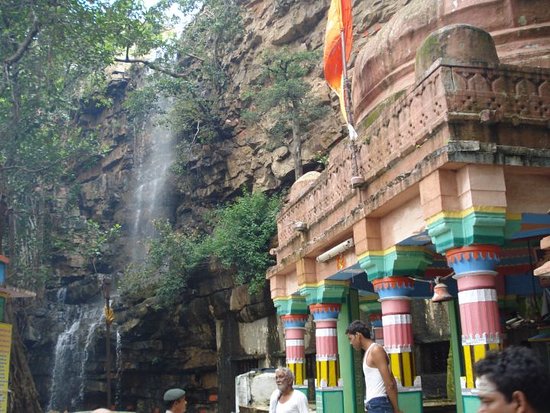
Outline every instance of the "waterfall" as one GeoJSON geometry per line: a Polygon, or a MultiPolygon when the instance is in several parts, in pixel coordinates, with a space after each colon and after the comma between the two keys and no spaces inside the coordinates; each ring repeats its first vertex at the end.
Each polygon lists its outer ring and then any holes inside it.
{"type": "Polygon", "coordinates": [[[117,327],[116,334],[116,379],[115,400],[115,404],[119,406],[121,402],[122,390],[122,383],[120,379],[121,378],[123,365],[122,364],[122,337],[118,328],[117,327]]]}
{"type": "MultiPolygon", "coordinates": [[[[132,204],[134,208],[129,225],[129,250],[132,262],[137,263],[142,261],[146,253],[146,241],[155,235],[153,220],[167,218],[170,214],[171,201],[170,194],[167,188],[170,167],[174,161],[175,156],[174,145],[174,140],[168,125],[162,121],[162,115],[158,114],[151,119],[138,137],[139,143],[134,154],[136,167],[135,172],[135,186],[132,204]]],[[[160,99],[159,106],[161,112],[166,111],[170,104],[169,99],[160,99]]]]}
{"type": "Polygon", "coordinates": [[[63,411],[67,408],[73,408],[82,403],[83,397],[84,382],[86,375],[86,363],[95,331],[102,320],[102,305],[91,304],[90,305],[72,306],[64,311],[62,316],[66,318],[65,330],[58,336],[54,356],[54,363],[50,393],[50,399],[47,410],[63,411]]]}
{"type": "MultiPolygon", "coordinates": [[[[103,315],[103,302],[99,299],[94,303],[74,305],[66,305],[67,287],[59,288],[57,295],[58,320],[64,327],[56,342],[54,354],[54,364],[50,389],[50,397],[47,410],[63,411],[67,408],[73,410],[82,409],[89,401],[90,395],[89,384],[94,380],[105,380],[103,360],[97,360],[105,354],[97,346],[98,340],[104,337],[96,330],[106,322],[103,315]]],[[[128,238],[124,245],[127,259],[138,264],[143,261],[147,251],[147,240],[155,235],[153,220],[167,218],[173,215],[172,191],[167,190],[170,167],[174,160],[174,140],[167,125],[162,123],[163,115],[159,114],[148,121],[135,137],[134,154],[133,189],[128,195],[128,219],[124,226],[127,231],[128,238]]],[[[110,353],[116,355],[116,378],[113,401],[120,402],[122,395],[121,382],[123,371],[123,355],[122,351],[123,339],[117,329],[115,351],[110,353]]],[[[159,104],[161,111],[166,111],[170,104],[169,100],[162,100],[159,104]]],[[[116,299],[116,290],[110,297],[116,299]]],[[[93,397],[97,398],[97,392],[93,397]]]]}

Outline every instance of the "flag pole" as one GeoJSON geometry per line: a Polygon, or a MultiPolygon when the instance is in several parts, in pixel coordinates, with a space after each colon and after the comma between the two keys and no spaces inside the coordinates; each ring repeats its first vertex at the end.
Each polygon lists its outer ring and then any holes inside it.
{"type": "Polygon", "coordinates": [[[348,133],[350,140],[350,145],[352,157],[352,171],[351,184],[352,188],[356,188],[360,187],[364,184],[364,180],[359,171],[357,155],[357,133],[355,129],[353,114],[351,108],[351,89],[347,73],[345,38],[344,30],[341,28],[340,35],[342,54],[342,71],[343,83],[342,92],[344,95],[345,110],[347,118],[348,133]]]}

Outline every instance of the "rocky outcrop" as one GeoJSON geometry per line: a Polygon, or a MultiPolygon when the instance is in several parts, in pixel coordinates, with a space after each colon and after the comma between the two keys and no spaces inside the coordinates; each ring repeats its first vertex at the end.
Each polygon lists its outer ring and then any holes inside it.
{"type": "MultiPolygon", "coordinates": [[[[235,376],[251,369],[274,366],[283,358],[281,338],[277,332],[278,320],[267,290],[251,296],[246,287],[235,287],[231,274],[206,267],[190,281],[188,290],[177,305],[163,310],[153,298],[134,302],[122,300],[114,294],[115,321],[111,329],[113,400],[119,408],[147,412],[160,405],[162,394],[167,387],[181,386],[189,391],[189,411],[230,413],[234,408],[235,376]]],[[[230,81],[223,109],[225,114],[224,127],[230,137],[214,144],[195,144],[188,147],[187,175],[170,176],[161,201],[168,217],[178,228],[201,228],[204,213],[219,203],[232,198],[245,187],[262,191],[275,192],[292,184],[294,167],[288,147],[272,143],[260,129],[243,123],[240,118],[242,103],[240,96],[257,78],[261,70],[261,51],[284,46],[297,49],[321,50],[329,0],[250,0],[241,2],[244,12],[245,34],[235,51],[224,57],[230,81]]],[[[60,281],[50,284],[44,297],[28,310],[23,336],[41,405],[46,408],[51,400],[54,377],[56,351],[73,337],[76,344],[72,352],[85,350],[85,358],[67,367],[66,388],[81,380],[68,401],[81,409],[105,404],[106,384],[105,374],[106,332],[102,313],[103,299],[100,287],[89,262],[79,254],[60,253],[54,266],[60,281]]],[[[82,127],[100,127],[101,137],[107,150],[103,157],[76,167],[80,188],[78,210],[72,210],[65,226],[80,225],[92,218],[106,228],[118,222],[124,225],[119,243],[106,253],[96,269],[118,277],[130,260],[131,217],[135,216],[135,173],[147,153],[152,125],[137,125],[129,122],[122,104],[131,85],[126,78],[113,81],[108,91],[113,100],[112,108],[104,110],[83,110],[78,121],[82,127]]],[[[368,42],[386,38],[394,26],[386,25],[397,11],[412,7],[412,1],[355,0],[354,4],[355,44],[351,62],[362,69],[353,75],[361,82],[368,70],[378,74],[367,48],[358,59],[357,54],[368,42]]],[[[316,123],[304,138],[302,154],[306,173],[320,166],[315,157],[326,152],[344,137],[337,100],[324,83],[321,61],[309,80],[316,95],[333,109],[334,114],[316,123]]],[[[303,191],[318,176],[315,172],[303,177],[303,191]]],[[[61,202],[70,194],[61,192],[57,201],[61,202]]]]}

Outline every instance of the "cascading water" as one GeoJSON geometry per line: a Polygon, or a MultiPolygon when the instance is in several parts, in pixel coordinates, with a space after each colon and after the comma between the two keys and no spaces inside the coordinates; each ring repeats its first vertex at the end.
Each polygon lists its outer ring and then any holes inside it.
{"type": "MultiPolygon", "coordinates": [[[[122,374],[122,367],[123,369],[122,360],[122,338],[119,329],[117,329],[116,332],[116,378],[120,378],[122,374]]],[[[115,395],[115,401],[116,405],[120,405],[122,389],[121,380],[117,380],[116,384],[115,395]]]]}
{"type": "Polygon", "coordinates": [[[83,393],[86,363],[90,346],[93,340],[97,327],[102,322],[102,306],[94,304],[78,306],[67,306],[63,316],[66,321],[66,328],[58,337],[55,348],[54,363],[50,393],[50,399],[47,410],[63,411],[80,405],[83,399],[83,393]]]}
{"type": "MultiPolygon", "coordinates": [[[[134,188],[130,203],[133,209],[128,212],[129,220],[126,225],[128,240],[125,244],[128,260],[137,263],[142,262],[146,253],[146,240],[154,236],[153,220],[168,218],[173,207],[171,201],[170,193],[167,189],[169,169],[174,160],[173,139],[168,127],[160,121],[161,114],[148,122],[136,138],[136,144],[134,150],[134,188]]],[[[68,408],[78,410],[84,408],[87,385],[86,373],[92,363],[97,363],[94,347],[99,335],[98,328],[106,323],[103,314],[104,301],[99,298],[94,303],[75,305],[65,305],[66,288],[61,288],[58,292],[58,308],[61,308],[59,318],[64,324],[65,329],[58,337],[55,348],[54,361],[50,391],[50,400],[46,411],[52,410],[63,411],[68,408]]],[[[116,356],[116,366],[115,401],[120,403],[121,393],[120,379],[123,372],[122,361],[123,355],[121,351],[123,339],[118,332],[115,321],[116,340],[110,340],[116,347],[113,352],[116,356]]],[[[171,102],[160,101],[160,109],[165,111],[171,102]]]]}
{"type": "MultiPolygon", "coordinates": [[[[170,192],[166,190],[169,176],[169,169],[174,161],[174,141],[171,133],[166,124],[161,121],[160,115],[150,121],[151,125],[143,131],[140,137],[140,143],[137,147],[135,156],[138,162],[138,166],[136,170],[136,184],[133,199],[134,210],[132,215],[132,220],[129,224],[130,234],[129,244],[131,261],[135,263],[142,262],[146,253],[146,245],[143,241],[151,238],[155,235],[154,220],[167,218],[170,214],[171,204],[170,192]]],[[[167,100],[162,99],[158,102],[160,111],[165,111],[171,103],[167,100]]]]}

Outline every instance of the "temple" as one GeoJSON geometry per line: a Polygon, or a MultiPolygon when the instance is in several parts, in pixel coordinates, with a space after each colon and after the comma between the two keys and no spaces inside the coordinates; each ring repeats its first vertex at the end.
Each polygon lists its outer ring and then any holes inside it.
{"type": "Polygon", "coordinates": [[[419,7],[402,9],[357,56],[353,73],[352,94],[359,138],[355,149],[343,140],[332,149],[326,170],[306,173],[292,186],[288,201],[278,218],[277,264],[266,274],[286,341],[286,364],[295,372],[297,385],[305,390],[306,371],[313,368],[317,412],[362,412],[362,385],[361,358],[350,346],[343,331],[354,318],[370,319],[375,338],[385,346],[398,382],[400,407],[408,413],[423,412],[423,385],[415,359],[415,324],[411,306],[417,299],[431,299],[434,285],[451,292],[440,300],[450,329],[449,369],[457,412],[476,412],[478,406],[473,365],[488,352],[512,344],[529,344],[549,361],[550,336],[544,334],[550,321],[538,312],[550,280],[548,269],[533,273],[542,258],[539,241],[550,233],[550,16],[543,1],[442,1],[413,2],[419,7]],[[541,331],[523,338],[509,332],[511,327],[530,322],[528,331],[541,331]],[[309,335],[315,339],[315,360],[307,359],[305,339],[309,335]],[[352,181],[354,167],[364,183],[352,181]],[[536,309],[525,310],[525,302],[534,302],[536,309]]]}

